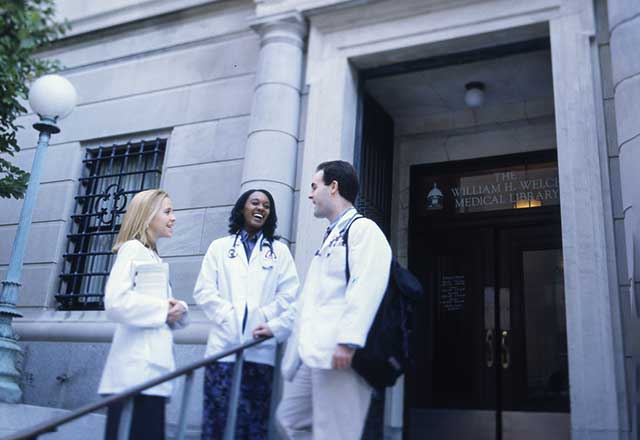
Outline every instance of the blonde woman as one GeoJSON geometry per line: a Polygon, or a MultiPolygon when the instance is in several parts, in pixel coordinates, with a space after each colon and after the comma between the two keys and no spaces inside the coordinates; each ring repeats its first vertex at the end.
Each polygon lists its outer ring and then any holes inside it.
{"type": "MultiPolygon", "coordinates": [[[[173,343],[172,329],[184,326],[187,310],[187,304],[172,298],[170,289],[142,293],[135,282],[135,270],[143,263],[162,263],[155,245],[160,238],[172,238],[175,218],[171,201],[165,191],[155,189],[139,192],[130,202],[113,250],[117,255],[105,288],[105,309],[108,317],[117,323],[112,343],[98,391],[102,395],[114,394],[175,369],[172,349],[173,343]]],[[[144,391],[134,399],[134,405],[130,439],[164,439],[165,402],[172,391],[172,383],[166,382],[144,391]]],[[[105,439],[117,438],[118,426],[123,405],[117,404],[109,407],[105,439]]]]}

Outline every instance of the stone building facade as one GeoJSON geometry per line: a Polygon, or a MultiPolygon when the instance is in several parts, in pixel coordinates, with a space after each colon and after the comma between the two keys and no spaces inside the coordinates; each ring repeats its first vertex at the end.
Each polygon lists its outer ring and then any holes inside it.
{"type": "MultiPolygon", "coordinates": [[[[62,61],[64,74],[78,90],[79,104],[52,139],[29,240],[19,307],[24,317],[13,321],[25,353],[22,362],[24,403],[68,409],[93,400],[113,329],[98,307],[82,307],[67,298],[79,292],[63,275],[72,273],[74,233],[82,235],[79,204],[91,189],[89,177],[101,151],[141,151],[157,144],[155,183],[169,192],[176,208],[175,238],[161,245],[160,252],[171,267],[173,292],[193,304],[191,293],[207,244],[226,233],[229,210],[241,190],[263,186],[273,192],[278,207],[280,235],[291,247],[302,276],[322,235],[323,223],[314,218],[306,197],[308,184],[318,162],[336,158],[352,161],[375,182],[388,172],[387,188],[367,188],[370,200],[387,190],[386,209],[370,208],[384,219],[393,249],[401,262],[416,270],[423,258],[418,241],[420,217],[414,185],[419,173],[459,166],[472,173],[528,163],[542,150],[553,157],[559,182],[559,199],[549,211],[561,234],[561,283],[568,383],[564,389],[571,409],[542,411],[566,429],[548,435],[554,438],[597,439],[639,439],[638,416],[639,326],[640,250],[635,243],[640,235],[638,168],[640,164],[640,58],[634,49],[640,45],[640,3],[628,0],[194,0],[85,2],[58,0],[58,13],[70,20],[73,29],[45,55],[62,61]],[[485,85],[485,105],[474,109],[464,105],[464,84],[479,80],[485,85]],[[388,135],[389,161],[367,162],[365,150],[388,135]],[[374,107],[387,115],[384,120],[367,119],[374,107]]],[[[408,388],[418,387],[420,372],[386,392],[385,428],[389,434],[420,438],[420,427],[413,409],[468,411],[466,404],[424,402],[408,388]]],[[[486,437],[537,438],[535,417],[521,423],[504,398],[481,408],[501,420],[487,429],[486,437]]],[[[176,334],[178,362],[184,364],[203,355],[208,323],[194,305],[191,326],[176,334]]],[[[0,269],[7,267],[21,203],[3,200],[0,215],[0,269]]],[[[18,133],[23,150],[14,161],[24,169],[29,168],[37,135],[29,128],[18,133]]],[[[191,434],[196,435],[200,418],[200,394],[195,393],[190,409],[191,434]]],[[[28,128],[37,118],[27,114],[20,123],[28,128]]],[[[176,409],[172,403],[168,423],[175,423],[176,409]]],[[[456,434],[444,429],[441,439],[456,434]]]]}

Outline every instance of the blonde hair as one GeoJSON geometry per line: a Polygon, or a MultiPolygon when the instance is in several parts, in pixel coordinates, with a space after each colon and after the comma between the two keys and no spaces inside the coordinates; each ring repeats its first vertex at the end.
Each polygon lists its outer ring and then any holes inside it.
{"type": "Polygon", "coordinates": [[[139,192],[133,198],[129,204],[119,232],[112,250],[115,254],[124,242],[135,239],[141,242],[142,244],[156,250],[154,238],[149,233],[149,226],[155,215],[160,211],[163,200],[169,196],[165,191],[157,189],[152,189],[139,192]]]}

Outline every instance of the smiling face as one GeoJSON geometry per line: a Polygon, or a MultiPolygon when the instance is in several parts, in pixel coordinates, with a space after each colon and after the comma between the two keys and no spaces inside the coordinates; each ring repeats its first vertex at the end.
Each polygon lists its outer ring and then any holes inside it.
{"type": "Polygon", "coordinates": [[[271,211],[271,206],[268,197],[263,193],[259,191],[252,192],[247,199],[243,208],[244,226],[245,230],[250,234],[254,234],[260,230],[264,225],[271,211]]]}
{"type": "Polygon", "coordinates": [[[173,229],[176,219],[173,213],[173,206],[171,201],[167,196],[162,200],[160,209],[152,219],[149,225],[149,233],[154,237],[154,241],[156,241],[160,238],[171,238],[173,234],[173,229]]]}
{"type": "Polygon", "coordinates": [[[311,191],[308,197],[313,202],[314,216],[318,218],[329,218],[335,210],[334,203],[334,195],[337,191],[335,181],[328,185],[326,185],[323,179],[324,171],[320,170],[312,176],[311,191]]]}

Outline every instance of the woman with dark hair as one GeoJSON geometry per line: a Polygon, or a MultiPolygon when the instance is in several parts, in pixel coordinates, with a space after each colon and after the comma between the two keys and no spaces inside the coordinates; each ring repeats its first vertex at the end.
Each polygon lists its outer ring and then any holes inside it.
{"type": "MultiPolygon", "coordinates": [[[[277,342],[284,341],[290,333],[295,316],[294,302],[298,291],[299,283],[293,259],[286,245],[280,242],[275,234],[277,223],[276,209],[272,195],[264,189],[252,190],[243,193],[234,204],[229,220],[229,236],[214,240],[207,250],[194,291],[194,298],[211,322],[211,326],[205,356],[209,356],[259,336],[271,336],[275,337],[245,351],[235,439],[267,439],[269,414],[277,342]]],[[[228,401],[235,358],[233,354],[205,368],[202,440],[222,439],[228,413],[228,401]]]]}

